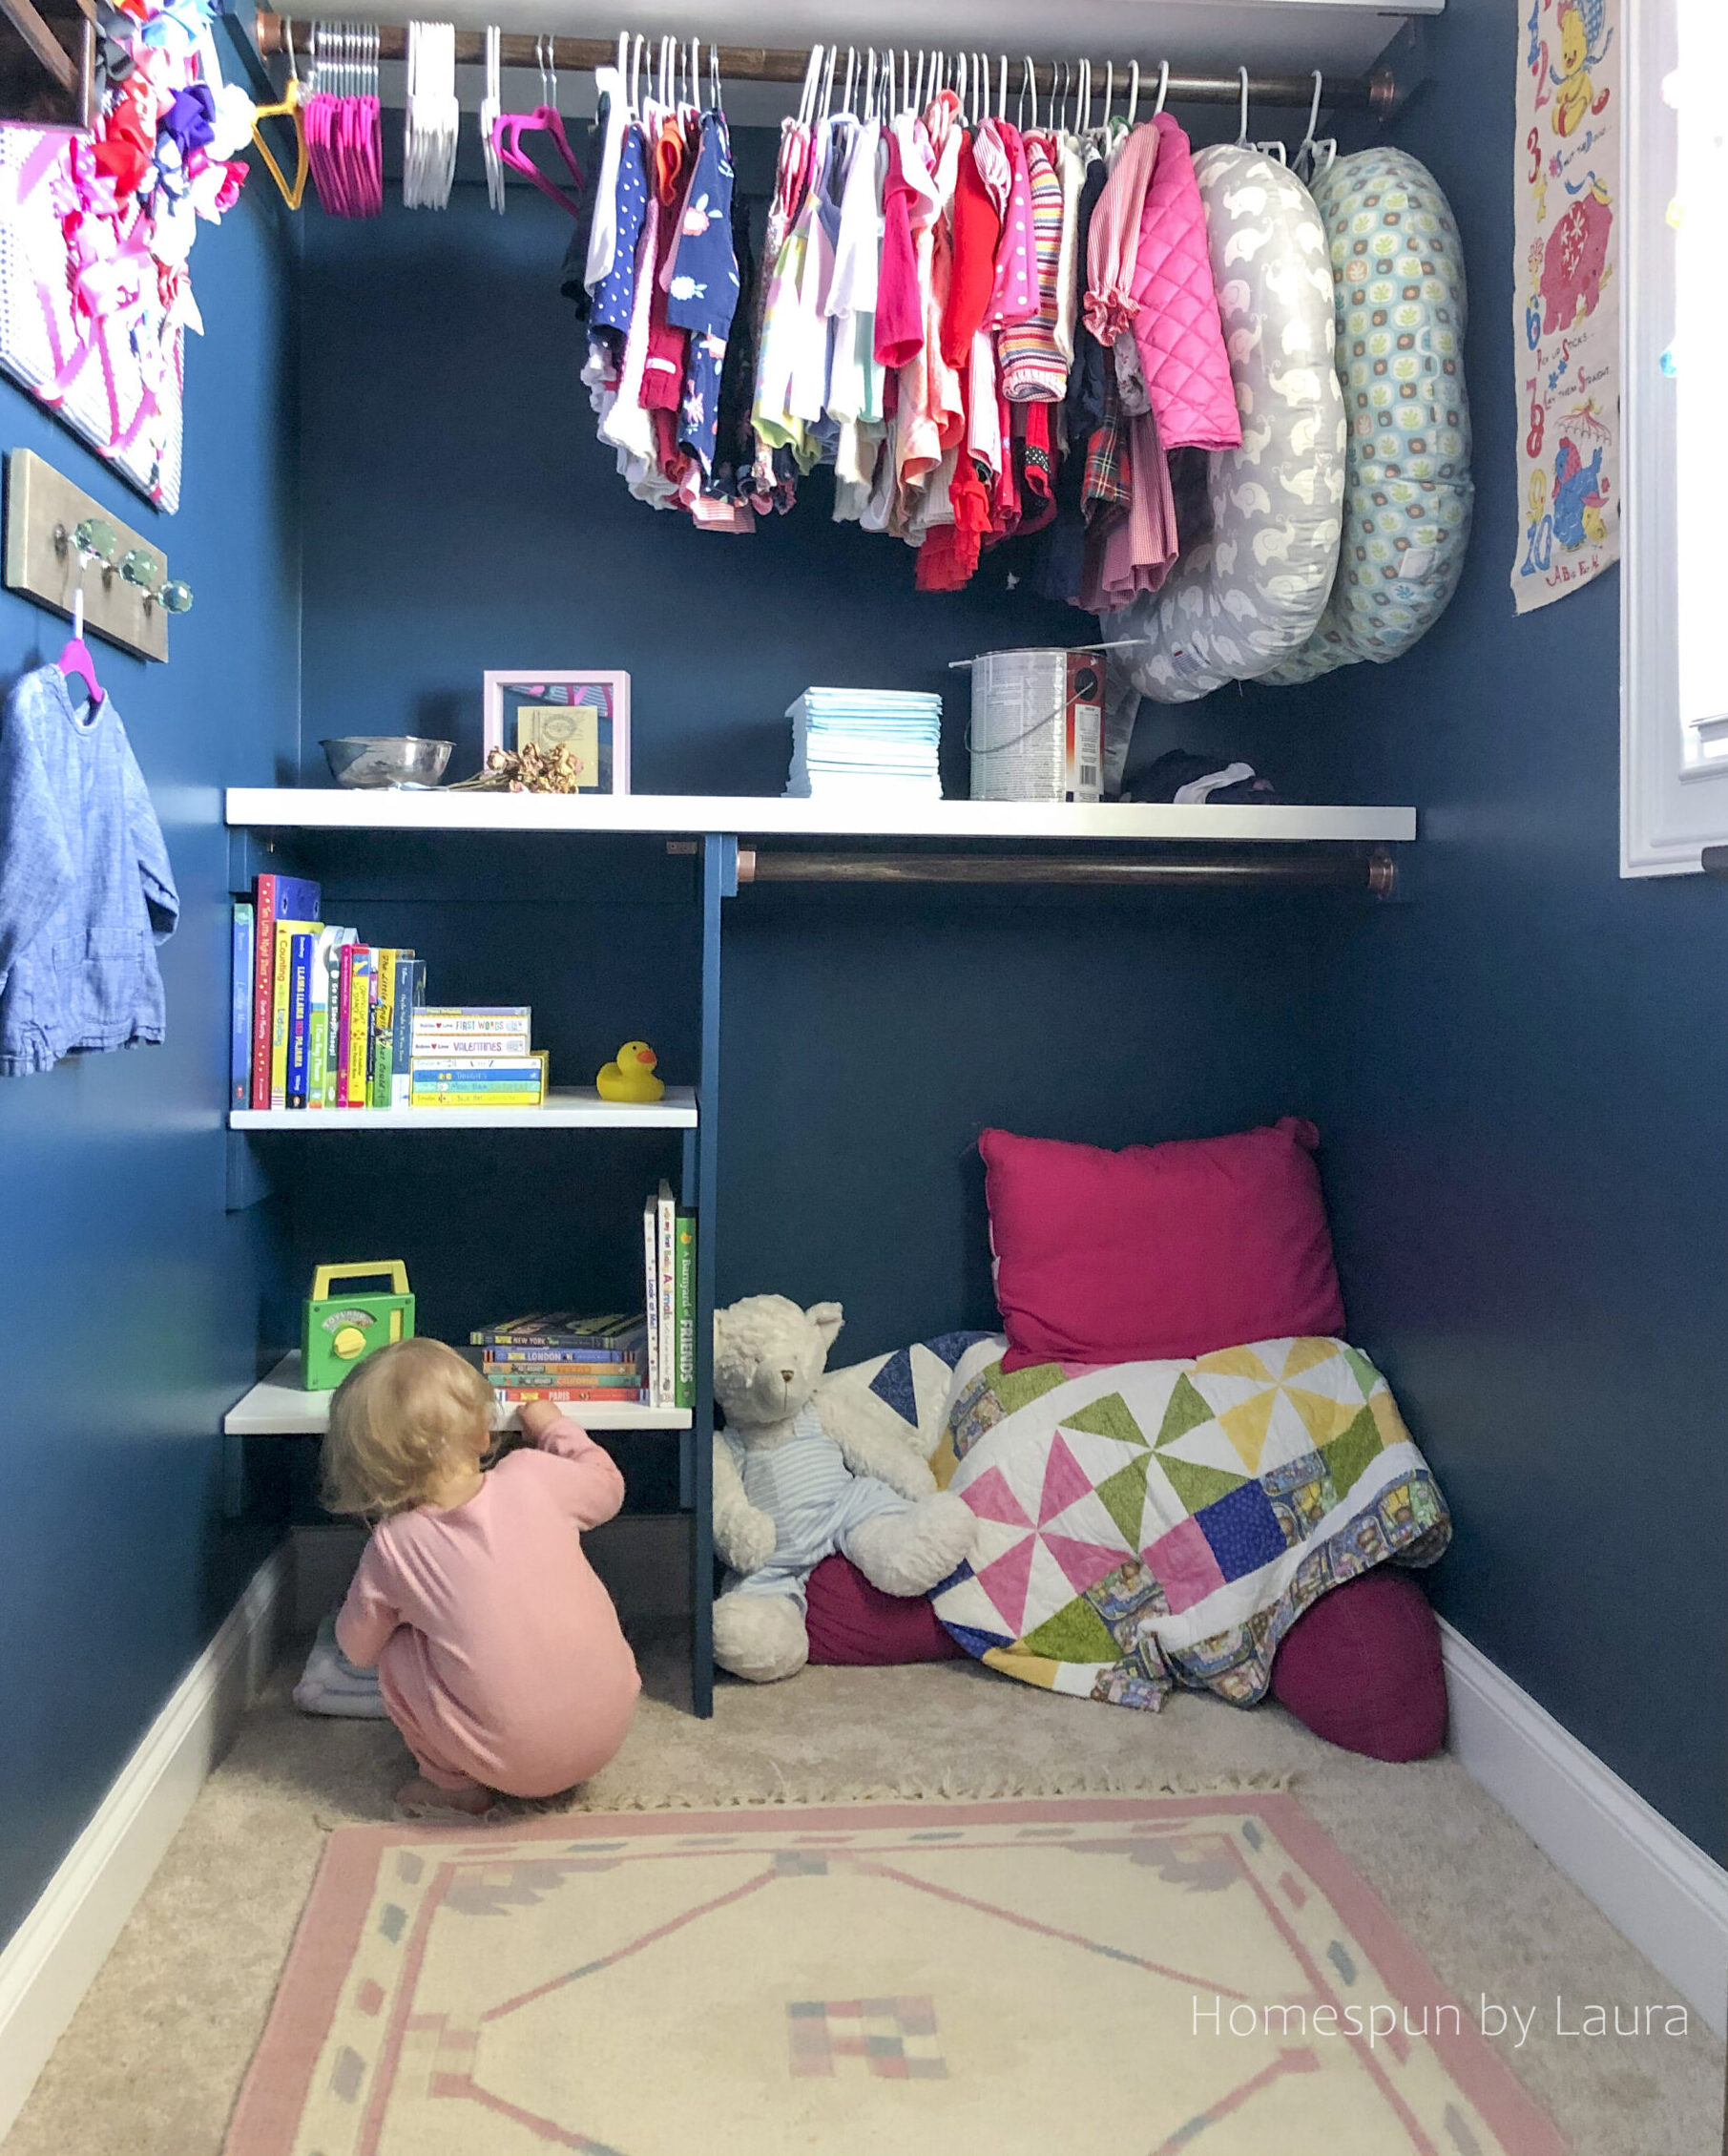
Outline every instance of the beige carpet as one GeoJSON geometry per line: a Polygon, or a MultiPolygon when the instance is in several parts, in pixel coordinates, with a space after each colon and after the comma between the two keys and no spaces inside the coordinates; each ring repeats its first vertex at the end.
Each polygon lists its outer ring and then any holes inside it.
{"type": "MultiPolygon", "coordinates": [[[[647,1701],[622,1754],[585,1792],[593,1808],[824,1800],[906,1790],[971,1794],[1287,1784],[1381,1898],[1452,1995],[1468,2004],[1488,1999],[1535,2015],[1526,2041],[1496,2046],[1580,2156],[1710,2156],[1721,2144],[1722,2046],[1708,2035],[1571,2038],[1555,2033],[1554,1999],[1564,1999],[1570,2027],[1584,2006],[1666,2002],[1671,1990],[1448,1758],[1400,1769],[1359,1760],[1320,1744],[1274,1706],[1243,1713],[1210,1697],[1179,1695],[1155,1718],[1034,1691],[967,1663],[900,1670],[809,1670],[781,1687],[724,1686],[710,1725],[647,1701]]],[[[329,1828],[344,1821],[384,1822],[406,1760],[388,1727],[307,1721],[288,1705],[285,1666],[206,1788],[4,2146],[6,2156],[219,2156],[230,2109],[257,2042],[329,1828]]]]}

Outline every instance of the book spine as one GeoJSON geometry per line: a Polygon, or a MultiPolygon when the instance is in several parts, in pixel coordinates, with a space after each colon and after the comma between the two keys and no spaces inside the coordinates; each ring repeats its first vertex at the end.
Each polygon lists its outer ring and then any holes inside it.
{"type": "Polygon", "coordinates": [[[253,962],[255,906],[253,901],[235,901],[232,914],[231,1108],[243,1110],[250,1106],[253,1042],[252,1011],[256,990],[253,962]]]}
{"type": "Polygon", "coordinates": [[[515,1405],[539,1400],[569,1403],[584,1402],[598,1405],[655,1405],[642,1391],[623,1395],[598,1394],[580,1389],[504,1386],[494,1388],[498,1399],[505,1404],[515,1405]]]}
{"type": "Polygon", "coordinates": [[[677,1362],[674,1404],[680,1409],[694,1409],[696,1378],[696,1222],[694,1214],[681,1211],[677,1218],[676,1283],[677,1340],[677,1362]]]}
{"type": "Polygon", "coordinates": [[[371,983],[374,953],[367,946],[357,944],[351,947],[348,984],[346,1082],[347,1106],[364,1109],[367,1100],[366,1080],[371,983]]]}
{"type": "Polygon", "coordinates": [[[272,1027],[272,1001],[275,961],[275,923],[278,878],[273,874],[260,874],[255,880],[254,964],[252,1008],[252,1044],[250,1103],[253,1109],[268,1109],[270,1105],[270,1076],[272,1027]]]}
{"type": "Polygon", "coordinates": [[[345,943],[340,950],[335,986],[336,1000],[332,1019],[335,1040],[335,1105],[339,1108],[348,1107],[349,1026],[352,998],[352,969],[355,945],[345,943]]]}
{"type": "Polygon", "coordinates": [[[482,1345],[487,1368],[505,1368],[531,1365],[545,1367],[557,1366],[573,1374],[612,1375],[639,1368],[640,1358],[635,1352],[612,1356],[591,1350],[572,1350],[546,1345],[494,1347],[482,1345]]]}
{"type": "Polygon", "coordinates": [[[424,974],[424,964],[408,952],[400,955],[395,971],[391,1017],[390,1078],[388,1094],[384,1106],[406,1106],[410,1103],[412,1083],[412,1030],[415,997],[424,974]]]}
{"type": "Polygon", "coordinates": [[[411,1058],[416,1061],[474,1060],[526,1057],[533,1053],[530,1037],[524,1034],[491,1036],[427,1036],[415,1027],[409,1036],[411,1058]]]}
{"type": "Polygon", "coordinates": [[[660,1404],[670,1407],[676,1403],[677,1372],[676,1255],[676,1204],[668,1183],[660,1181],[656,1204],[656,1237],[660,1326],[659,1361],[660,1404]]]}
{"type": "Polygon", "coordinates": [[[276,929],[273,978],[269,1093],[269,1105],[274,1109],[285,1108],[291,959],[291,934],[283,921],[279,918],[276,929]]]}
{"type": "Polygon", "coordinates": [[[328,954],[327,967],[323,1100],[326,1109],[337,1108],[342,1088],[341,1081],[345,1066],[344,1018],[346,1003],[346,973],[344,970],[344,954],[357,939],[352,931],[339,931],[328,954]]]}
{"type": "Polygon", "coordinates": [[[308,1040],[310,980],[316,938],[312,933],[294,933],[290,939],[288,1051],[286,1083],[286,1106],[303,1111],[308,1105],[308,1040]]]}
{"type": "Polygon", "coordinates": [[[406,954],[392,948],[379,952],[375,981],[372,1057],[368,1099],[372,1108],[386,1108],[390,1105],[394,1037],[394,1002],[398,966],[406,954]]]}
{"type": "Polygon", "coordinates": [[[508,1332],[498,1328],[476,1329],[469,1334],[469,1345],[485,1348],[489,1356],[535,1360],[554,1358],[576,1359],[587,1365],[613,1367],[641,1362],[644,1350],[640,1338],[619,1348],[606,1341],[575,1339],[549,1332],[508,1332]]]}
{"type": "Polygon", "coordinates": [[[643,1214],[643,1245],[645,1309],[647,1329],[647,1400],[654,1406],[663,1405],[660,1396],[659,1319],[657,1245],[657,1200],[652,1196],[645,1203],[643,1214]]]}

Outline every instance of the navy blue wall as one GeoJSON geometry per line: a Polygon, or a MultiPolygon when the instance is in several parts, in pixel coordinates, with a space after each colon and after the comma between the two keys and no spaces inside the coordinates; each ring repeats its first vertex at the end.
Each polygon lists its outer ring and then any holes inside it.
{"type": "MultiPolygon", "coordinates": [[[[173,627],[171,665],[145,664],[93,638],[99,673],[124,720],[163,828],[182,900],[179,931],[162,950],[169,1033],[163,1047],[71,1060],[48,1075],[0,1081],[0,1201],[6,1288],[0,1306],[5,1504],[0,1509],[0,1938],[22,1917],[135,1743],[278,1534],[270,1460],[260,1459],[244,1517],[224,1518],[219,1415],[253,1379],[261,1307],[275,1292],[266,1211],[225,1215],[224,1162],[228,1043],[227,849],[219,791],[225,783],[272,784],[297,754],[298,636],[290,253],[281,216],[250,193],[220,228],[201,227],[192,270],[208,334],[188,339],[184,485],[179,514],[161,517],[10,384],[0,384],[0,445],[31,448],[167,549],[174,573],[194,586],[196,611],[173,627]]],[[[61,618],[0,593],[0,671],[7,679],[59,653],[68,632],[61,618]]]]}
{"type": "Polygon", "coordinates": [[[1475,428],[1476,529],[1457,599],[1425,642],[1396,665],[1352,667],[1308,692],[1253,695],[1258,722],[1281,712],[1293,751],[1318,740],[1358,798],[1417,803],[1424,817],[1413,904],[1361,919],[1334,975],[1321,1091],[1328,1179],[1354,1335],[1382,1361],[1456,1509],[1458,1539],[1434,1580],[1444,1614],[1653,1803],[1717,1856],[1727,1854],[1728,1707],[1719,1680],[1728,1640],[1721,1550],[1728,1472],[1722,1438],[1721,1351],[1728,1330],[1728,1160],[1720,1140],[1728,1074],[1728,892],[1699,877],[1622,882],[1618,871],[1617,574],[1520,621],[1507,581],[1518,538],[1510,307],[1514,9],[1496,0],[1451,0],[1435,31],[1437,79],[1401,119],[1396,137],[1431,166],[1459,216],[1472,292],[1467,359],[1475,428]]]}

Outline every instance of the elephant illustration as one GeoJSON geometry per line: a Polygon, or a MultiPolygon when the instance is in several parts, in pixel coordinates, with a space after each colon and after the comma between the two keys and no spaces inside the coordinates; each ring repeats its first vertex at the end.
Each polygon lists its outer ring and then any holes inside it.
{"type": "Polygon", "coordinates": [[[1607,273],[1606,257],[1613,218],[1606,191],[1594,178],[1586,192],[1567,209],[1547,241],[1539,287],[1544,306],[1542,331],[1545,336],[1569,327],[1595,311],[1607,273]]]}

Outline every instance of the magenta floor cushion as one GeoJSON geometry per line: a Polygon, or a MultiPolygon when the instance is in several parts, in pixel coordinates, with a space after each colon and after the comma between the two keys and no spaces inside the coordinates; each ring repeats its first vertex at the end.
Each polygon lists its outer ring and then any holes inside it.
{"type": "Polygon", "coordinates": [[[1398,1762],[1426,1758],[1442,1747],[1446,1733],[1447,1697],[1438,1622],[1423,1590],[1407,1573],[1384,1565],[1326,1592],[1292,1627],[1278,1648],[1270,1685],[1274,1696],[1312,1731],[1339,1747],[1377,1759],[1398,1762]]]}
{"type": "Polygon", "coordinates": [[[874,1586],[845,1558],[836,1555],[822,1560],[808,1580],[807,1627],[812,1664],[885,1665],[965,1658],[965,1651],[938,1622],[927,1597],[894,1598],[874,1586]]]}

